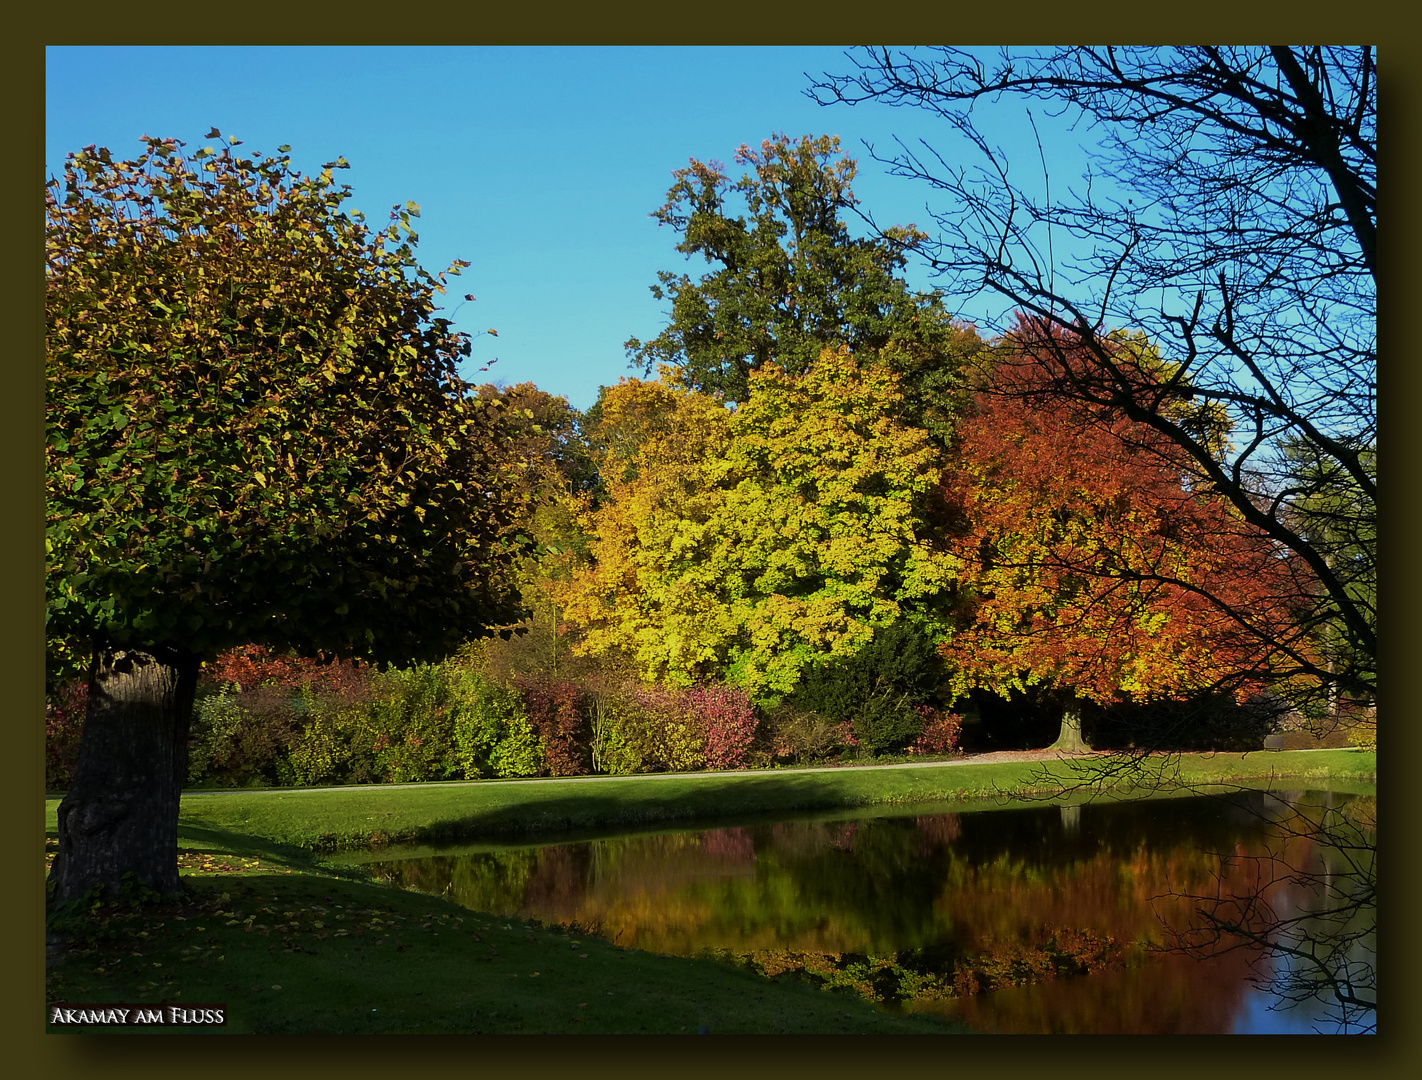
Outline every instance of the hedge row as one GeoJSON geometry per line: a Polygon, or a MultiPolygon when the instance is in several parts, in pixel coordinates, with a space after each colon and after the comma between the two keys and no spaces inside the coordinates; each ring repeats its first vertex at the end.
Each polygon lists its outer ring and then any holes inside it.
{"type": "MultiPolygon", "coordinates": [[[[475,664],[459,661],[383,671],[355,664],[333,665],[268,657],[258,648],[224,655],[209,671],[195,707],[189,747],[189,784],[199,786],[296,786],[533,776],[563,776],[746,768],[822,761],[859,750],[851,725],[787,706],[760,716],[742,690],[725,684],[680,688],[613,681],[517,675],[504,684],[486,677],[475,664]]],[[[82,686],[53,695],[47,709],[46,787],[62,790],[72,777],[84,702],[82,686]]],[[[957,747],[958,717],[919,707],[920,729],[909,753],[952,753],[957,747]]]]}

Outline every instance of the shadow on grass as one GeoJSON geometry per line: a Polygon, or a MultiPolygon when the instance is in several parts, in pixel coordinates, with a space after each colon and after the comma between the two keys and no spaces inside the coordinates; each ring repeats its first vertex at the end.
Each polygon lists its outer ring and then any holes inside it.
{"type": "Polygon", "coordinates": [[[441,845],[516,837],[521,841],[568,838],[666,823],[684,827],[717,827],[818,812],[875,809],[888,813],[911,802],[922,814],[925,802],[956,803],[971,797],[999,801],[990,785],[963,786],[966,776],[892,785],[866,777],[826,778],[825,774],[736,778],[734,786],[674,787],[672,782],[582,785],[577,792],[540,797],[530,788],[531,797],[518,803],[451,816],[417,827],[398,829],[373,837],[377,846],[419,844],[441,845]]]}
{"type": "Polygon", "coordinates": [[[253,857],[285,865],[309,865],[310,854],[295,846],[194,822],[180,817],[178,825],[178,839],[180,847],[197,852],[253,857]]]}
{"type": "Polygon", "coordinates": [[[258,859],[263,865],[263,873],[273,866],[294,873],[306,873],[317,871],[324,875],[365,882],[368,876],[353,868],[327,864],[307,849],[249,834],[211,826],[180,818],[177,833],[179,851],[212,856],[218,859],[229,857],[258,859]]]}

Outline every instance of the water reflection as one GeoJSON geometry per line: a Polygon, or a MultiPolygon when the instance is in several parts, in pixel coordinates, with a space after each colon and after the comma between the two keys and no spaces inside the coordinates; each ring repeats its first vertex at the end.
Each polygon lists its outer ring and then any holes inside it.
{"type": "MultiPolygon", "coordinates": [[[[774,977],[789,974],[858,993],[891,1007],[951,1014],[986,1032],[1219,1033],[1235,1031],[1332,1030],[1326,1003],[1305,992],[1288,1012],[1267,1010],[1272,1000],[1249,982],[1272,974],[1257,952],[1218,948],[1199,917],[1200,897],[1228,901],[1213,908],[1255,929],[1270,912],[1300,915],[1299,926],[1318,936],[1339,931],[1308,914],[1319,899],[1293,878],[1275,881],[1270,855],[1316,871],[1345,856],[1322,848],[1311,835],[1282,836],[1272,827],[1300,804],[1326,806],[1343,815],[1354,797],[1313,792],[1278,797],[1252,791],[1229,797],[836,820],[811,820],[381,861],[375,872],[405,886],[447,895],[472,908],[573,926],[622,945],[681,955],[714,955],[774,977]],[[1177,942],[1170,929],[1193,930],[1197,955],[1161,950],[1177,942]],[[1235,897],[1254,898],[1246,910],[1235,897]]],[[[1342,945],[1368,964],[1375,945],[1370,913],[1350,912],[1342,945]]]]}

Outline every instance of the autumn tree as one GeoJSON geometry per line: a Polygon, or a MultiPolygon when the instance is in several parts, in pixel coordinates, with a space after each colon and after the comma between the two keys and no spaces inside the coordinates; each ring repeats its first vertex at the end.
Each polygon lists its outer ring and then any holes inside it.
{"type": "MultiPolygon", "coordinates": [[[[1314,580],[1311,602],[1282,636],[1259,638],[1254,653],[1291,653],[1307,671],[1290,688],[1290,700],[1304,710],[1341,699],[1369,703],[1377,693],[1376,541],[1377,505],[1377,55],[1375,46],[1179,46],[1004,49],[996,60],[963,49],[865,50],[848,74],[825,76],[813,90],[821,102],[879,102],[929,111],[956,146],[900,145],[890,157],[892,171],[925,181],[937,193],[936,236],[925,252],[953,300],[984,294],[997,301],[1003,329],[1022,311],[1055,327],[1039,351],[1061,396],[1084,406],[1113,409],[1178,448],[1190,490],[1215,492],[1287,561],[1297,560],[1314,580]],[[1088,176],[1066,191],[1041,154],[1010,164],[974,120],[977,104],[1044,106],[1048,119],[1095,139],[1088,176]],[[1226,410],[1233,433],[1229,453],[1221,455],[1170,411],[1183,398],[1226,410]],[[1123,326],[1140,329],[1174,368],[1163,381],[1111,348],[1111,335],[1123,326]],[[1299,624],[1318,631],[1312,657],[1292,647],[1299,624]]],[[[1235,926],[1239,937],[1293,948],[1295,928],[1287,915],[1268,928],[1235,926]]],[[[1243,625],[1249,614],[1225,593],[1207,597],[1243,625]]],[[[1371,857],[1357,858],[1366,892],[1376,884],[1371,857]]],[[[1347,991],[1354,1000],[1375,1000],[1375,982],[1347,991]]],[[[1321,827],[1318,842],[1333,845],[1337,838],[1321,827]]]]}
{"type": "Polygon", "coordinates": [[[645,680],[667,678],[684,683],[715,668],[734,629],[725,613],[716,608],[708,560],[713,538],[711,523],[723,494],[705,481],[704,464],[721,456],[729,440],[732,415],[716,398],[688,390],[667,370],[660,381],[625,379],[603,390],[590,414],[594,421],[589,434],[599,473],[599,501],[585,503],[581,525],[589,536],[589,561],[576,569],[561,596],[568,619],[578,625],[582,654],[626,657],[645,680]]]}
{"type": "Polygon", "coordinates": [[[1114,409],[1179,448],[1193,487],[1215,490],[1249,524],[1306,565],[1318,583],[1310,623],[1333,626],[1348,646],[1315,657],[1312,686],[1368,701],[1376,691],[1377,614],[1357,581],[1375,573],[1375,545],[1368,539],[1341,570],[1324,532],[1306,525],[1309,505],[1350,506],[1348,532],[1361,538],[1376,535],[1376,295],[1377,71],[1373,46],[1012,48],[994,59],[961,49],[862,51],[849,74],[827,75],[813,89],[821,103],[875,101],[925,110],[940,118],[955,147],[900,146],[886,159],[897,174],[922,179],[938,193],[937,236],[921,248],[954,298],[985,293],[999,299],[1004,331],[1019,311],[1045,321],[1059,332],[1043,336],[1037,360],[1052,367],[1058,392],[1077,402],[1114,409]],[[1050,117],[1091,137],[1091,174],[1066,191],[1038,155],[1010,166],[975,120],[975,104],[1044,105],[1050,117]],[[1170,409],[1183,397],[1227,411],[1234,434],[1232,452],[1222,457],[1170,409]],[[1121,327],[1139,328],[1157,346],[1173,372],[1165,381],[1125,362],[1110,338],[1121,327]]]}
{"type": "Polygon", "coordinates": [[[609,499],[590,520],[595,561],[568,611],[584,625],[586,650],[620,648],[638,656],[643,676],[685,682],[707,674],[730,678],[758,697],[777,697],[793,690],[804,670],[852,655],[873,640],[875,630],[914,616],[941,630],[943,613],[936,608],[957,564],[935,541],[931,523],[942,459],[924,432],[899,420],[899,378],[891,370],[858,361],[845,350],[828,350],[798,378],[770,363],[751,374],[749,399],[732,413],[716,399],[675,385],[628,380],[606,392],[600,406],[606,426],[602,464],[609,499]]]}
{"type": "Polygon", "coordinates": [[[864,216],[850,186],[858,169],[833,136],[791,138],[779,133],[756,148],[742,144],[733,160],[748,170],[735,180],[718,161],[695,161],[674,173],[675,182],[654,217],[682,237],[675,249],[690,258],[699,255],[712,268],[698,280],[664,270],[652,295],[671,302],[668,327],[647,343],[634,338],[625,343],[633,363],[649,373],[660,363],[681,367],[688,386],[739,403],[748,399],[750,373],[772,361],[793,376],[808,370],[824,348],[844,346],[859,354],[880,353],[880,361],[904,374],[904,403],[918,422],[943,436],[951,427],[951,404],[963,358],[977,347],[976,334],[952,324],[936,293],[914,293],[901,276],[909,253],[927,237],[912,226],[877,229],[864,216]],[[850,232],[853,218],[868,226],[865,237],[850,232]]]}
{"type": "MultiPolygon", "coordinates": [[[[1064,715],[1057,749],[1084,750],[1080,705],[1085,699],[1101,705],[1175,697],[1243,698],[1312,672],[1317,655],[1307,628],[1298,617],[1311,604],[1312,576],[1298,558],[1280,558],[1275,546],[1211,492],[1190,489],[1180,450],[1149,427],[1105,408],[1074,403],[1055,394],[1052,368],[1006,357],[1051,329],[1025,319],[1016,333],[997,345],[1004,358],[960,425],[958,453],[947,486],[958,515],[955,550],[964,561],[959,627],[944,649],[962,686],[1021,691],[1034,686],[1049,691],[1064,715]]],[[[1121,363],[1146,368],[1152,358],[1120,341],[1121,363]]]]}
{"type": "Polygon", "coordinates": [[[871,641],[876,630],[912,616],[923,620],[931,632],[943,630],[941,603],[956,574],[958,561],[940,546],[933,525],[943,458],[924,430],[901,421],[901,378],[889,369],[851,355],[847,349],[828,349],[798,378],[773,363],[752,374],[750,399],[735,412],[726,454],[708,463],[707,478],[725,493],[712,523],[711,579],[738,633],[730,656],[735,679],[759,695],[791,692],[803,670],[855,653],[871,641]]]}
{"type": "Polygon", "coordinates": [[[587,559],[587,537],[579,520],[581,509],[600,481],[585,433],[586,418],[562,396],[555,396],[527,382],[506,387],[484,384],[476,390],[480,398],[499,403],[511,440],[511,453],[523,511],[516,528],[537,546],[520,560],[517,582],[527,615],[520,634],[483,645],[485,667],[500,670],[556,674],[568,655],[568,644],[563,629],[562,595],[573,569],[587,559]]]}
{"type": "Polygon", "coordinates": [[[67,157],[63,175],[46,183],[47,627],[55,656],[88,653],[88,714],[74,782],[59,809],[59,850],[49,879],[54,902],[69,901],[96,888],[112,893],[127,879],[162,893],[177,890],[176,827],[192,701],[200,663],[224,648],[253,643],[314,655],[321,651],[395,662],[438,655],[521,615],[510,577],[516,549],[505,535],[517,508],[504,465],[508,441],[497,404],[474,397],[454,373],[472,341],[434,313],[447,276],[423,271],[414,258],[416,204],[394,208],[387,228],[375,229],[342,207],[351,190],[332,180],[341,159],[312,176],[294,171],[287,153],[245,156],[214,129],[192,154],[178,140],[145,138],[143,154],[125,162],[94,146],[67,157]]]}
{"type": "Polygon", "coordinates": [[[482,384],[476,391],[479,398],[499,402],[512,440],[513,459],[518,463],[524,488],[532,495],[559,487],[576,494],[591,490],[596,484],[596,469],[589,452],[583,414],[571,405],[565,396],[550,394],[529,381],[509,386],[482,384]]]}

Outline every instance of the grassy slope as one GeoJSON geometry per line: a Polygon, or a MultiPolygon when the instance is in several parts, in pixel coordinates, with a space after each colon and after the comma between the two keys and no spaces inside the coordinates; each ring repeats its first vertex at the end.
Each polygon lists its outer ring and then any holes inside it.
{"type": "MultiPolygon", "coordinates": [[[[227,1025],[207,1032],[364,1034],[397,1033],[784,1033],[939,1034],[964,1032],[957,1022],[889,1013],[852,995],[826,993],[788,976],[772,981],[711,961],[654,955],[528,922],[469,911],[451,902],[366,881],[362,870],[320,864],[309,851],[257,837],[185,823],[179,827],[180,863],[189,895],[179,901],[133,908],[113,908],[54,927],[66,940],[64,953],[46,974],[48,1003],[185,1003],[226,1005],[227,1025]]],[[[105,1031],[179,1033],[180,1027],[133,1027],[105,1031]]]]}
{"type": "MultiPolygon", "coordinates": [[[[709,961],[656,956],[524,922],[469,912],[448,901],[253,858],[231,856],[209,841],[196,842],[209,858],[185,878],[191,893],[184,902],[87,922],[69,943],[67,956],[47,975],[48,1002],[217,1003],[227,1006],[224,1033],[700,1033],[954,1033],[961,1028],[927,1018],[889,1014],[858,998],[824,992],[787,978],[783,984],[709,961]]],[[[117,1030],[178,1032],[174,1027],[117,1030]]]]}
{"type": "MultiPolygon", "coordinates": [[[[250,792],[192,793],[183,797],[182,816],[191,825],[242,833],[314,849],[369,845],[371,840],[441,842],[501,835],[553,833],[674,821],[710,822],[723,817],[889,804],[944,801],[1059,790],[1078,778],[1066,765],[1020,762],[889,769],[839,769],[812,773],[760,772],[544,783],[521,782],[250,792]]],[[[1373,780],[1376,754],[1350,750],[1194,755],[1169,760],[1170,777],[1191,784],[1278,780],[1288,785],[1308,780],[1373,780]]]]}
{"type": "MultiPolygon", "coordinates": [[[[766,980],[708,961],[657,956],[469,910],[440,899],[366,882],[358,869],[319,863],[309,848],[367,841],[373,831],[397,837],[500,835],[720,817],[733,805],[738,814],[899,803],[1044,787],[1040,766],[1024,763],[917,769],[659,778],[650,780],[194,794],[185,797],[179,844],[189,896],[181,902],[134,911],[109,911],[67,926],[68,950],[47,975],[50,1002],[218,1002],[228,1006],[227,1032],[496,1032],[669,1033],[783,1032],[944,1033],[961,1029],[928,1017],[890,1014],[854,997],[820,991],[793,981],[766,980]]],[[[1180,778],[1197,782],[1288,776],[1285,786],[1329,778],[1333,787],[1372,779],[1374,755],[1328,751],[1302,754],[1215,755],[1184,761],[1180,778]]],[[[48,800],[48,830],[53,836],[56,800],[48,800]]]]}

